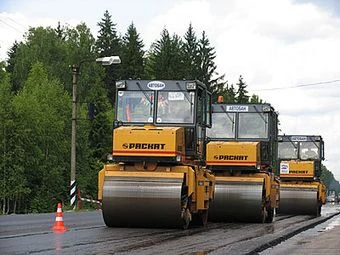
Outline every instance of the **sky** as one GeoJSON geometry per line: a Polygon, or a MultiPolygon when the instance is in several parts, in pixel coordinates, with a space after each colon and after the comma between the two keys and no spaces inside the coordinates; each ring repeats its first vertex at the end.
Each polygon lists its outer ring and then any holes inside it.
{"type": "Polygon", "coordinates": [[[271,103],[279,115],[281,134],[314,135],[321,135],[325,142],[325,158],[324,164],[340,182],[340,71],[339,67],[340,53],[340,1],[336,0],[184,0],[101,0],[94,1],[85,0],[0,0],[0,61],[8,58],[6,53],[15,40],[22,41],[29,27],[44,26],[56,27],[59,21],[63,25],[74,27],[81,22],[85,22],[95,37],[98,31],[97,23],[101,21],[106,9],[111,14],[119,34],[124,35],[129,25],[133,22],[145,45],[145,50],[149,49],[151,43],[160,38],[161,31],[165,28],[172,34],[184,35],[191,21],[198,38],[204,30],[216,52],[216,62],[218,74],[224,74],[229,84],[236,84],[240,75],[244,77],[249,93],[258,95],[263,100],[271,103]]]}

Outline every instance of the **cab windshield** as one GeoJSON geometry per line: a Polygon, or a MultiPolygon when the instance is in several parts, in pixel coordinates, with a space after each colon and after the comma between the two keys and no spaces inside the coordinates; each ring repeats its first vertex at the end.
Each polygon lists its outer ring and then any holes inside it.
{"type": "Polygon", "coordinates": [[[153,105],[154,91],[118,91],[118,106],[116,116],[116,120],[124,122],[138,122],[142,123],[149,122],[153,122],[153,105]]]}
{"type": "Polygon", "coordinates": [[[307,142],[309,141],[301,142],[297,142],[289,141],[287,142],[279,142],[278,147],[278,154],[280,159],[298,159],[302,160],[315,159],[320,159],[320,150],[319,152],[320,144],[317,142],[307,142]]]}
{"type": "Polygon", "coordinates": [[[298,146],[297,142],[279,142],[278,147],[278,157],[281,159],[297,159],[298,155],[298,146]]]}
{"type": "Polygon", "coordinates": [[[219,113],[213,113],[212,116],[212,127],[209,129],[207,129],[207,136],[211,138],[235,138],[235,113],[221,112],[223,113],[217,112],[219,113]]]}
{"type": "Polygon", "coordinates": [[[319,147],[320,147],[319,143],[311,142],[300,142],[300,148],[299,150],[301,159],[320,159],[319,154],[319,147]]]}
{"type": "Polygon", "coordinates": [[[158,97],[156,102],[157,106],[156,121],[158,123],[193,123],[194,115],[195,92],[180,91],[158,91],[158,97]]]}
{"type": "Polygon", "coordinates": [[[264,113],[258,112],[260,113],[239,113],[238,134],[238,138],[268,138],[268,113],[264,113]]]}

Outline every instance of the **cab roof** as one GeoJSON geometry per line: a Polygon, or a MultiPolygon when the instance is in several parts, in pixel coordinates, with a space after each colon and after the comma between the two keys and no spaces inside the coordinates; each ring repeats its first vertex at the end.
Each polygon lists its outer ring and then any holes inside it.
{"type": "Polygon", "coordinates": [[[187,88],[187,84],[190,83],[195,83],[196,85],[196,89],[192,89],[197,91],[197,88],[201,88],[204,90],[207,90],[207,86],[203,83],[197,80],[123,80],[121,81],[117,81],[116,84],[124,82],[126,86],[124,90],[173,90],[184,91],[188,90],[187,88]]]}
{"type": "Polygon", "coordinates": [[[217,103],[212,105],[212,111],[213,113],[224,112],[274,112],[274,108],[269,104],[265,103],[266,104],[231,104],[217,103]]]}
{"type": "Polygon", "coordinates": [[[321,136],[319,135],[278,135],[278,139],[279,141],[290,142],[318,142],[323,140],[321,136]]]}

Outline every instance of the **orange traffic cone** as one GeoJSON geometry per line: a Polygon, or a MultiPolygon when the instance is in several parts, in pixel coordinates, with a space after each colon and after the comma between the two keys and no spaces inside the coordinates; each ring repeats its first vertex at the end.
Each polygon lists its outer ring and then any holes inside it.
{"type": "Polygon", "coordinates": [[[64,225],[64,223],[62,213],[62,207],[61,203],[58,203],[58,205],[56,215],[55,223],[53,227],[51,228],[54,232],[59,233],[61,233],[68,230],[64,225]]]}

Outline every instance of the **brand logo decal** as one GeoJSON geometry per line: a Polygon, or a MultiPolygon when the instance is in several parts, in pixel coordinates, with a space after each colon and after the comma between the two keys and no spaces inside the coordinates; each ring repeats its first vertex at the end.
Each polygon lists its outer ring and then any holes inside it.
{"type": "Polygon", "coordinates": [[[247,160],[248,158],[248,156],[244,155],[214,155],[214,159],[217,160],[247,160]]]}
{"type": "Polygon", "coordinates": [[[125,149],[141,149],[158,150],[164,150],[165,148],[165,144],[155,143],[125,143],[121,146],[125,149]]]}
{"type": "Polygon", "coordinates": [[[308,174],[308,171],[306,170],[290,170],[290,173],[297,174],[308,174]]]}
{"type": "Polygon", "coordinates": [[[280,173],[284,174],[288,174],[290,172],[289,165],[288,163],[282,162],[280,164],[280,173]]]}

